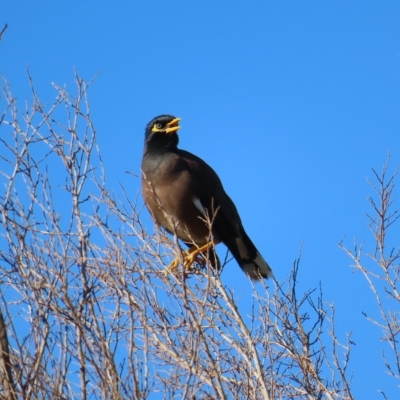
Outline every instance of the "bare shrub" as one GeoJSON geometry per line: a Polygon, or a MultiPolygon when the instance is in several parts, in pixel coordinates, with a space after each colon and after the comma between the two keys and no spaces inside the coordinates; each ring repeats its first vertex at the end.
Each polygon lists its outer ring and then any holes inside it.
{"type": "MultiPolygon", "coordinates": [[[[379,317],[371,316],[369,311],[363,311],[363,315],[373,324],[379,327],[382,332],[382,340],[387,345],[382,354],[383,362],[387,373],[400,383],[400,347],[398,341],[400,330],[400,247],[396,246],[393,233],[394,224],[400,216],[399,209],[394,209],[394,199],[395,181],[399,168],[396,169],[392,175],[388,175],[389,161],[389,156],[380,173],[373,169],[375,182],[369,182],[376,196],[367,198],[373,212],[368,215],[370,230],[373,236],[373,250],[370,254],[364,252],[363,244],[359,245],[355,240],[354,249],[349,249],[341,242],[341,246],[351,258],[353,262],[353,268],[361,273],[366,280],[379,308],[379,317]]],[[[382,394],[386,397],[383,390],[382,394]]]]}
{"type": "Polygon", "coordinates": [[[206,399],[352,399],[348,364],[351,350],[350,339],[344,346],[338,342],[334,327],[334,308],[323,302],[321,288],[299,295],[296,285],[300,262],[296,260],[288,279],[281,283],[271,281],[255,286],[251,300],[252,310],[250,316],[241,311],[239,296],[225,286],[218,275],[208,268],[189,276],[182,273],[165,275],[165,267],[179,251],[176,241],[157,229],[152,234],[141,223],[142,206],[126,195],[124,190],[112,191],[106,186],[105,176],[96,142],[96,131],[91,120],[88,90],[93,82],[85,82],[76,75],[76,95],[54,85],[57,97],[53,104],[42,104],[31,82],[32,103],[23,110],[19,108],[6,81],[4,85],[4,111],[1,117],[1,191],[0,294],[2,301],[0,319],[1,373],[0,392],[4,398],[83,399],[144,399],[158,393],[161,398],[206,399]]]}

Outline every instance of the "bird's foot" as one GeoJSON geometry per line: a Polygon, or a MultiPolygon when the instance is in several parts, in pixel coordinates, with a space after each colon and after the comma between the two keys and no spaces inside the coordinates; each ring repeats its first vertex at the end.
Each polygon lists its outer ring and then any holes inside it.
{"type": "MultiPolygon", "coordinates": [[[[183,265],[185,273],[195,272],[197,270],[193,266],[194,263],[201,265],[203,268],[206,264],[206,259],[204,255],[208,250],[215,247],[221,240],[213,240],[208,243],[200,247],[196,246],[191,247],[189,250],[183,252],[183,265]]],[[[169,272],[170,273],[177,269],[180,263],[181,259],[180,257],[176,257],[167,268],[165,272],[168,277],[169,272]]]]}
{"type": "MultiPolygon", "coordinates": [[[[197,270],[193,266],[194,263],[201,265],[201,267],[205,267],[206,261],[201,252],[197,249],[193,251],[189,251],[192,249],[188,249],[190,250],[183,252],[183,267],[185,273],[195,272],[197,270]]],[[[181,258],[178,256],[168,266],[165,271],[166,276],[171,273],[175,272],[181,262],[181,258]]]]}
{"type": "Polygon", "coordinates": [[[203,267],[206,265],[206,261],[204,258],[203,254],[200,252],[195,251],[184,256],[184,261],[183,265],[185,270],[189,270],[189,271],[194,269],[193,265],[194,263],[199,264],[203,267]]]}
{"type": "Polygon", "coordinates": [[[170,273],[174,273],[175,271],[178,267],[180,263],[180,261],[179,256],[172,261],[166,269],[165,272],[167,278],[170,273]]]}

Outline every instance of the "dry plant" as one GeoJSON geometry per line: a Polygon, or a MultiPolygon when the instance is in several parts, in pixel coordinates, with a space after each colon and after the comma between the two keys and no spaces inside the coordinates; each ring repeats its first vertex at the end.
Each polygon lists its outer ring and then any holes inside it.
{"type": "Polygon", "coordinates": [[[300,260],[296,261],[286,282],[266,282],[254,288],[252,298],[242,299],[223,283],[209,267],[189,276],[182,273],[165,275],[165,269],[172,257],[179,253],[177,242],[158,229],[151,233],[141,222],[142,206],[122,189],[112,191],[107,188],[99,150],[96,145],[96,132],[91,120],[88,90],[93,82],[85,82],[76,75],[76,95],[53,84],[57,100],[50,105],[41,102],[30,77],[32,100],[21,111],[6,81],[2,101],[4,110],[0,120],[1,193],[0,264],[0,396],[9,399],[227,399],[351,399],[351,376],[348,371],[351,347],[350,335],[345,345],[338,343],[334,327],[334,309],[323,302],[321,288],[298,294],[297,281],[300,260]],[[250,312],[244,311],[243,303],[249,305],[250,312]]]}
{"type": "MultiPolygon", "coordinates": [[[[394,243],[393,227],[400,215],[398,209],[394,209],[394,201],[395,181],[399,168],[396,169],[392,175],[388,174],[390,154],[380,174],[373,169],[376,183],[369,181],[370,185],[375,193],[375,197],[369,197],[368,200],[372,210],[372,214],[367,214],[369,221],[369,227],[373,237],[373,252],[365,254],[368,258],[364,258],[363,244],[359,245],[355,241],[353,251],[341,244],[340,245],[352,259],[355,270],[361,272],[369,286],[378,306],[379,315],[375,317],[364,311],[363,315],[372,323],[380,328],[383,336],[382,340],[388,345],[382,353],[383,362],[388,374],[397,380],[398,388],[400,384],[400,347],[398,342],[400,333],[400,247],[394,243]]],[[[382,395],[386,398],[385,392],[381,390],[382,395]]]]}

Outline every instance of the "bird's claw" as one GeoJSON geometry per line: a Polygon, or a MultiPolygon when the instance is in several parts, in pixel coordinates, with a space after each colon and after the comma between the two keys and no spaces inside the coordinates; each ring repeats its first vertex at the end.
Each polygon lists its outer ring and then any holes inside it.
{"type": "Polygon", "coordinates": [[[179,262],[179,258],[175,258],[169,265],[166,269],[165,272],[167,278],[170,273],[174,273],[174,272],[178,267],[180,260],[179,262]]]}
{"type": "MultiPolygon", "coordinates": [[[[193,266],[194,263],[200,264],[202,266],[206,265],[206,261],[201,253],[194,251],[195,252],[187,253],[189,252],[184,252],[183,257],[183,264],[184,272],[187,273],[193,272],[194,269],[193,266]]],[[[166,269],[165,273],[167,277],[169,273],[174,273],[174,272],[178,267],[181,262],[181,261],[180,257],[176,257],[169,265],[166,269]]]]}
{"type": "Polygon", "coordinates": [[[200,253],[193,252],[193,253],[188,254],[184,257],[184,261],[183,265],[185,270],[189,270],[193,269],[192,266],[195,263],[202,265],[200,266],[205,266],[206,262],[202,254],[200,253]]]}

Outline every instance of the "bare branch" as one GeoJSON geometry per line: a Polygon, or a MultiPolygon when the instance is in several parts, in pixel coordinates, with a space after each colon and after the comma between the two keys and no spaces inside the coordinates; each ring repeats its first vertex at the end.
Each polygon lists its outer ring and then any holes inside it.
{"type": "MultiPolygon", "coordinates": [[[[394,247],[389,236],[392,232],[399,217],[399,209],[394,209],[394,201],[395,181],[400,167],[396,168],[392,174],[388,176],[390,153],[380,173],[373,170],[376,183],[368,180],[375,194],[375,198],[369,197],[368,200],[372,209],[372,214],[367,214],[370,229],[374,239],[374,252],[368,255],[373,262],[372,267],[368,266],[361,260],[363,253],[361,246],[359,250],[355,244],[355,251],[351,251],[340,242],[340,246],[354,262],[353,268],[361,272],[367,282],[381,313],[379,318],[373,318],[364,310],[363,315],[372,323],[379,327],[383,334],[382,340],[390,346],[392,357],[390,362],[384,352],[382,358],[388,374],[396,379],[400,379],[400,349],[398,345],[398,339],[400,332],[399,308],[400,304],[400,289],[399,285],[400,273],[400,246],[394,247]]],[[[380,391],[384,397],[384,392],[380,391]]]]}
{"type": "Polygon", "coordinates": [[[8,24],[5,24],[5,25],[1,31],[0,32],[0,40],[1,40],[3,35],[5,31],[8,27],[8,24]]]}
{"type": "MultiPolygon", "coordinates": [[[[337,339],[334,324],[334,309],[326,310],[322,298],[322,287],[299,294],[298,281],[300,258],[295,262],[290,276],[285,282],[266,282],[253,288],[253,298],[242,303],[239,295],[225,286],[210,262],[211,252],[188,274],[179,268],[176,274],[164,273],[171,259],[182,252],[177,237],[171,238],[156,228],[152,233],[141,223],[143,207],[137,197],[130,199],[124,187],[109,189],[105,179],[106,173],[96,141],[96,130],[90,114],[89,92],[92,81],[86,82],[75,73],[75,87],[71,90],[53,83],[56,99],[51,105],[43,102],[28,71],[32,102],[21,112],[8,84],[4,84],[5,109],[0,116],[0,219],[0,294],[3,305],[3,323],[0,317],[2,379],[0,392],[12,398],[68,398],[144,399],[161,392],[164,398],[247,399],[289,398],[294,399],[352,399],[349,371],[351,341],[342,346],[337,339]],[[333,349],[332,354],[325,350],[327,339],[333,349]],[[250,310],[245,307],[252,301],[250,310]]],[[[387,265],[393,265],[398,253],[392,252],[387,265]]],[[[213,216],[205,216],[211,229],[213,216]]],[[[226,255],[222,268],[231,260],[226,255]]]]}

